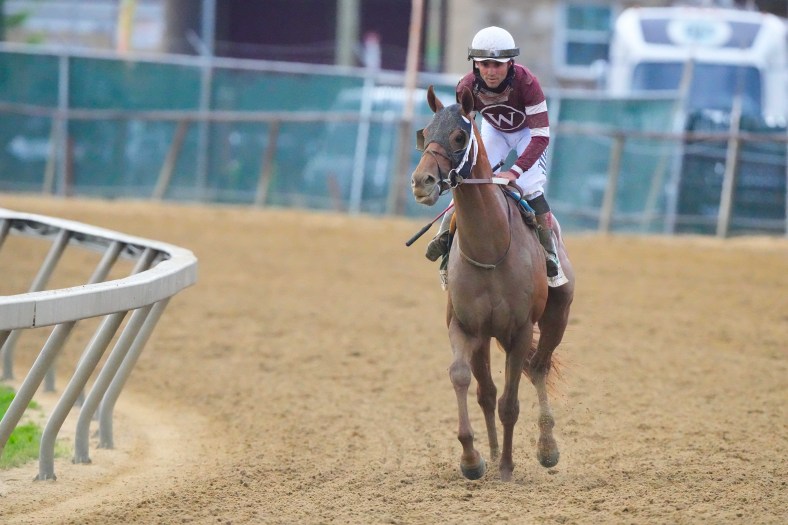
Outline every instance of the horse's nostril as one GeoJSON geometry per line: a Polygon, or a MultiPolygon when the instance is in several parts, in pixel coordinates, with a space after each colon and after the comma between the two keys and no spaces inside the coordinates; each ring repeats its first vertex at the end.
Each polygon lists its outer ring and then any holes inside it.
{"type": "Polygon", "coordinates": [[[429,189],[436,185],[438,180],[436,176],[427,172],[416,172],[411,177],[411,187],[415,189],[416,188],[422,188],[429,189]]]}

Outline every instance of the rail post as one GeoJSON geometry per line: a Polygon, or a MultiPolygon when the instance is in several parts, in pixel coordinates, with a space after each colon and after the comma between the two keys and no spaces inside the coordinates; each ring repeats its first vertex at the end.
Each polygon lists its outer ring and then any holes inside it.
{"type": "Polygon", "coordinates": [[[280,120],[275,120],[270,124],[268,142],[261,160],[260,174],[254,201],[255,206],[264,206],[268,197],[268,193],[271,181],[273,177],[273,167],[280,128],[280,120]]]}
{"type": "Polygon", "coordinates": [[[623,152],[625,138],[623,133],[618,132],[613,135],[614,141],[611,150],[608,171],[608,177],[603,200],[598,229],[599,232],[606,234],[610,232],[615,205],[615,199],[617,191],[618,180],[620,175],[620,169],[621,159],[623,152]]]}
{"type": "Polygon", "coordinates": [[[169,297],[148,308],[144,315],[141,328],[122,357],[122,361],[116,372],[112,377],[112,381],[102,399],[99,411],[99,432],[100,448],[114,448],[113,427],[113,415],[115,404],[140,355],[143,348],[153,331],[169,301],[169,297]]]}
{"type": "Polygon", "coordinates": [[[742,96],[738,94],[734,97],[730,119],[729,132],[730,136],[728,142],[726,153],[726,159],[718,213],[716,233],[717,237],[727,237],[730,223],[736,178],[736,170],[738,159],[738,152],[740,143],[739,136],[742,107],[742,96]]]}

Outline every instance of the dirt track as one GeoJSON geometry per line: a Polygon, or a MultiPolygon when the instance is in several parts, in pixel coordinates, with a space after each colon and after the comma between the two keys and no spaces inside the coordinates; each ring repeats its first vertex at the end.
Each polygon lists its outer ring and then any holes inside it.
{"type": "MultiPolygon", "coordinates": [[[[71,465],[69,456],[55,460],[56,482],[32,482],[38,464],[0,473],[0,523],[410,523],[787,523],[788,514],[788,240],[771,238],[710,239],[568,236],[566,242],[579,279],[570,329],[558,353],[565,365],[560,394],[554,403],[561,462],[548,471],[535,460],[536,419],[535,392],[526,382],[520,390],[521,416],[515,435],[514,483],[500,483],[495,467],[479,482],[464,481],[459,474],[456,405],[447,372],[450,356],[444,325],[444,294],[438,285],[437,268],[422,257],[423,241],[408,249],[403,244],[422,222],[299,212],[0,196],[1,207],[68,218],[190,248],[200,260],[199,283],[172,300],[116,407],[115,450],[91,449],[92,465],[71,465]]],[[[59,363],[61,389],[82,346],[70,343],[59,363]]],[[[0,276],[15,275],[6,246],[0,258],[0,276]]],[[[474,428],[483,437],[483,420],[471,392],[474,428]]],[[[497,353],[492,364],[500,388],[503,357],[497,353]]],[[[74,426],[68,421],[61,435],[67,438],[74,426]]]]}

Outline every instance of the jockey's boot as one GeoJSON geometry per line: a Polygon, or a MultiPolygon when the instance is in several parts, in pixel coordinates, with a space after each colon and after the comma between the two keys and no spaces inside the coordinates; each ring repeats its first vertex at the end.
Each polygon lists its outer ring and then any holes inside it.
{"type": "Polygon", "coordinates": [[[548,281],[549,286],[553,287],[560,286],[568,282],[561,267],[553,234],[552,227],[552,213],[548,212],[543,214],[535,216],[538,227],[538,234],[539,240],[545,250],[548,281]]]}
{"type": "Polygon", "coordinates": [[[441,257],[447,255],[449,251],[450,237],[450,233],[449,231],[453,210],[445,214],[440,224],[438,232],[432,240],[428,243],[425,255],[430,261],[436,261],[441,257]]]}

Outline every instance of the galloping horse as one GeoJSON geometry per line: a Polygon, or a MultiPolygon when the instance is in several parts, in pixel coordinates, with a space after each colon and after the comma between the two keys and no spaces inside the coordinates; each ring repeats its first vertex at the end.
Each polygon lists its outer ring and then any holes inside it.
{"type": "Polygon", "coordinates": [[[456,233],[449,256],[447,322],[453,357],[449,372],[456,395],[459,415],[458,438],[462,445],[460,470],[467,479],[479,479],[486,470],[485,461],[474,447],[474,437],[468,414],[467,394],[472,374],[477,382],[477,399],[485,417],[491,457],[494,461],[499,454],[495,417],[496,389],[490,370],[490,341],[494,337],[505,352],[505,386],[497,406],[504,433],[499,468],[502,481],[511,481],[514,466],[512,455],[513,431],[519,415],[518,389],[521,375],[525,374],[535,386],[540,406],[537,458],[544,467],[552,467],[558,463],[559,451],[552,433],[554,420],[548,399],[547,378],[552,366],[552,354],[563,338],[574,290],[574,274],[560,236],[560,228],[555,220],[555,232],[561,263],[568,280],[563,286],[548,289],[545,256],[535,231],[522,220],[517,203],[504,193],[510,190],[496,184],[491,166],[472,116],[473,97],[467,89],[462,92],[459,103],[444,107],[430,86],[426,100],[435,115],[418,138],[423,154],[411,178],[412,193],[418,203],[433,205],[447,188],[451,188],[455,207],[456,233]],[[539,328],[538,342],[533,341],[537,323],[539,328]]]}

